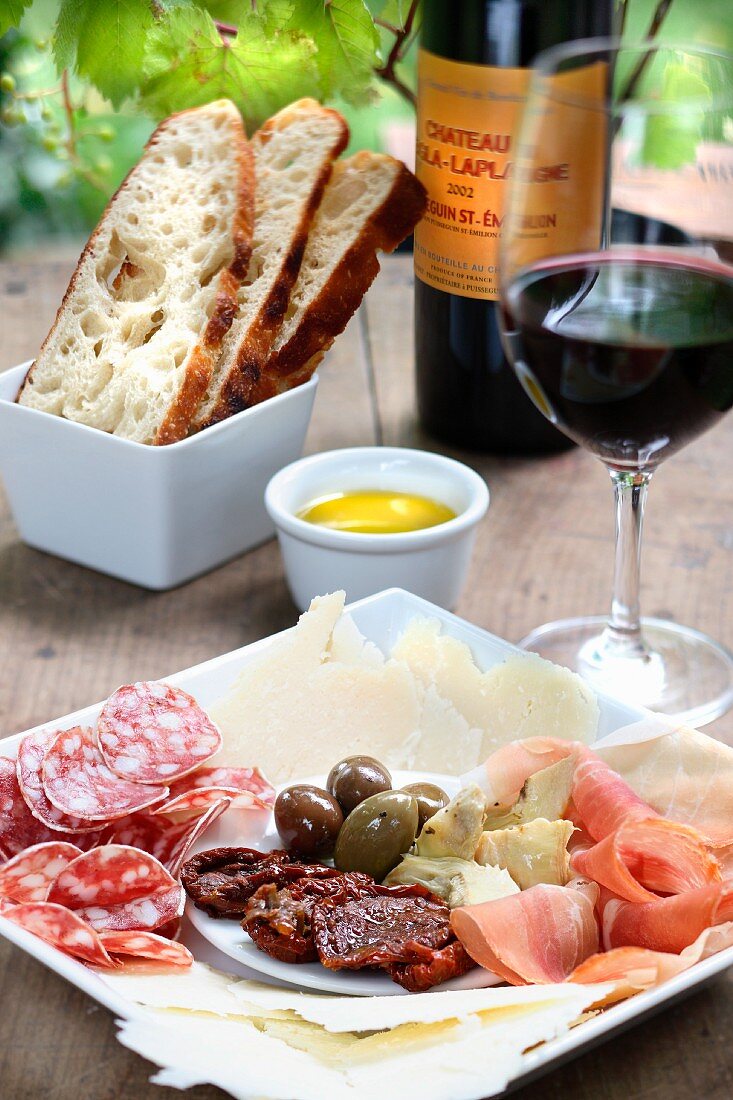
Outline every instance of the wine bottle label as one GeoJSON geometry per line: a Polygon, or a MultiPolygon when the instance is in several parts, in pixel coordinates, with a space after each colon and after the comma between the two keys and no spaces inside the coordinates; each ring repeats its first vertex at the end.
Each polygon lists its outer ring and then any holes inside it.
{"type": "MultiPolygon", "coordinates": [[[[512,226],[512,246],[521,265],[548,256],[597,246],[602,221],[605,133],[598,111],[578,107],[562,97],[547,110],[534,132],[530,178],[517,148],[518,129],[530,81],[529,70],[468,64],[445,59],[423,49],[419,50],[416,173],[428,192],[427,211],[415,230],[414,247],[415,274],[423,282],[439,290],[464,297],[492,300],[499,298],[499,247],[506,216],[506,200],[509,182],[518,176],[527,191],[520,224],[512,226]],[[581,164],[577,149],[583,149],[581,164]],[[578,141],[579,126],[584,136],[578,141]]],[[[552,81],[562,91],[601,92],[606,73],[591,65],[585,70],[552,81]]]]}
{"type": "Polygon", "coordinates": [[[504,214],[504,198],[514,153],[513,144],[518,116],[525,99],[529,78],[528,70],[470,64],[444,59],[421,48],[418,63],[418,88],[416,174],[429,193],[426,214],[415,229],[414,246],[415,273],[422,281],[439,290],[471,298],[498,299],[499,242],[504,214]]]}

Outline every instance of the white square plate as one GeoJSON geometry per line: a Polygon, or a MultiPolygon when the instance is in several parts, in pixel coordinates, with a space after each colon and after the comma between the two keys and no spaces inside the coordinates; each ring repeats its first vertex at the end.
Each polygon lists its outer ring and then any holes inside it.
{"type": "MultiPolygon", "coordinates": [[[[613,1007],[558,1038],[535,1049],[525,1056],[526,1071],[511,1084],[512,1089],[603,1040],[616,1030],[626,1028],[644,1016],[668,1005],[733,965],[733,947],[698,963],[666,982],[613,1007]]],[[[412,618],[424,614],[440,621],[444,631],[469,645],[479,666],[486,669],[518,651],[517,647],[407,592],[394,588],[353,604],[347,609],[363,634],[387,653],[412,618]]],[[[146,1016],[143,1009],[113,992],[102,979],[79,962],[64,955],[27,932],[0,918],[0,934],[122,1018],[146,1016]]],[[[277,634],[165,678],[191,692],[205,708],[221,696],[252,657],[273,643],[277,634]]],[[[198,959],[224,971],[255,979],[262,978],[220,953],[197,934],[185,917],[183,938],[198,959]]],[[[599,695],[600,716],[599,737],[650,715],[648,711],[599,695]]],[[[98,703],[53,721],[58,728],[94,724],[102,704],[98,703]]],[[[14,755],[22,733],[0,741],[0,755],[14,755]]]]}

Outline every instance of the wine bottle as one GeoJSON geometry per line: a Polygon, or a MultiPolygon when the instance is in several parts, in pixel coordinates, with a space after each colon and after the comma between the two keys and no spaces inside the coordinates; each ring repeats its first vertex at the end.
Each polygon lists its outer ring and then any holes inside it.
{"type": "Polygon", "coordinates": [[[528,68],[538,51],[569,40],[610,34],[613,30],[614,0],[424,0],[419,60],[416,173],[428,190],[428,210],[415,232],[415,330],[418,409],[421,422],[430,434],[453,445],[500,454],[535,454],[561,450],[572,445],[531,403],[506,360],[500,340],[498,289],[499,238],[519,116],[529,82],[528,68]]]}

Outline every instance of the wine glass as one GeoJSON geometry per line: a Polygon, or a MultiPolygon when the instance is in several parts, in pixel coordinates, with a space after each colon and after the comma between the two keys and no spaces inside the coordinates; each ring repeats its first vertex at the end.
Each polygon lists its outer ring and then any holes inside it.
{"type": "Polygon", "coordinates": [[[616,563],[611,614],[556,621],[535,630],[519,644],[578,671],[600,689],[696,725],[714,720],[733,703],[733,653],[696,630],[663,620],[639,618],[639,571],[643,513],[650,480],[659,464],[714,424],[733,406],[733,99],[733,56],[714,49],[594,39],[550,49],[537,58],[517,144],[500,257],[503,337],[508,356],[526,392],[549,421],[607,465],[612,480],[616,509],[616,563]]]}

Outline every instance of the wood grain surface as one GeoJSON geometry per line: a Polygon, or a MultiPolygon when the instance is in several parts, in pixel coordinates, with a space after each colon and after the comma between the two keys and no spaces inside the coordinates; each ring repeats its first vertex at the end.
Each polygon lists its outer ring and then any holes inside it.
{"type": "MultiPolygon", "coordinates": [[[[179,589],[153,594],[33,550],[20,543],[4,498],[0,492],[0,736],[11,734],[105,697],[122,682],[160,677],[284,628],[295,620],[275,541],[179,589]]],[[[456,611],[476,623],[513,641],[548,619],[606,610],[612,566],[612,507],[607,475],[598,463],[579,450],[546,459],[523,460],[459,454],[486,477],[493,498],[480,532],[468,586],[456,611]]],[[[116,1043],[111,1015],[4,941],[0,945],[0,1098],[10,1100],[153,1100],[180,1093],[150,1085],[151,1066],[116,1043]]],[[[652,484],[645,538],[643,602],[645,614],[672,618],[706,631],[733,647],[733,416],[660,469],[652,484]]],[[[728,975],[651,1020],[515,1092],[517,1100],[727,1100],[733,1093],[733,980],[728,975]]],[[[439,448],[415,425],[412,375],[411,262],[401,257],[388,259],[362,310],[335,346],[324,370],[307,443],[309,451],[373,442],[439,448]]],[[[73,264],[0,265],[0,371],[34,355],[50,324],[73,264]]],[[[733,718],[730,714],[706,730],[733,744],[733,718]]],[[[194,1100],[214,1100],[220,1090],[203,1086],[186,1093],[194,1100]]]]}

